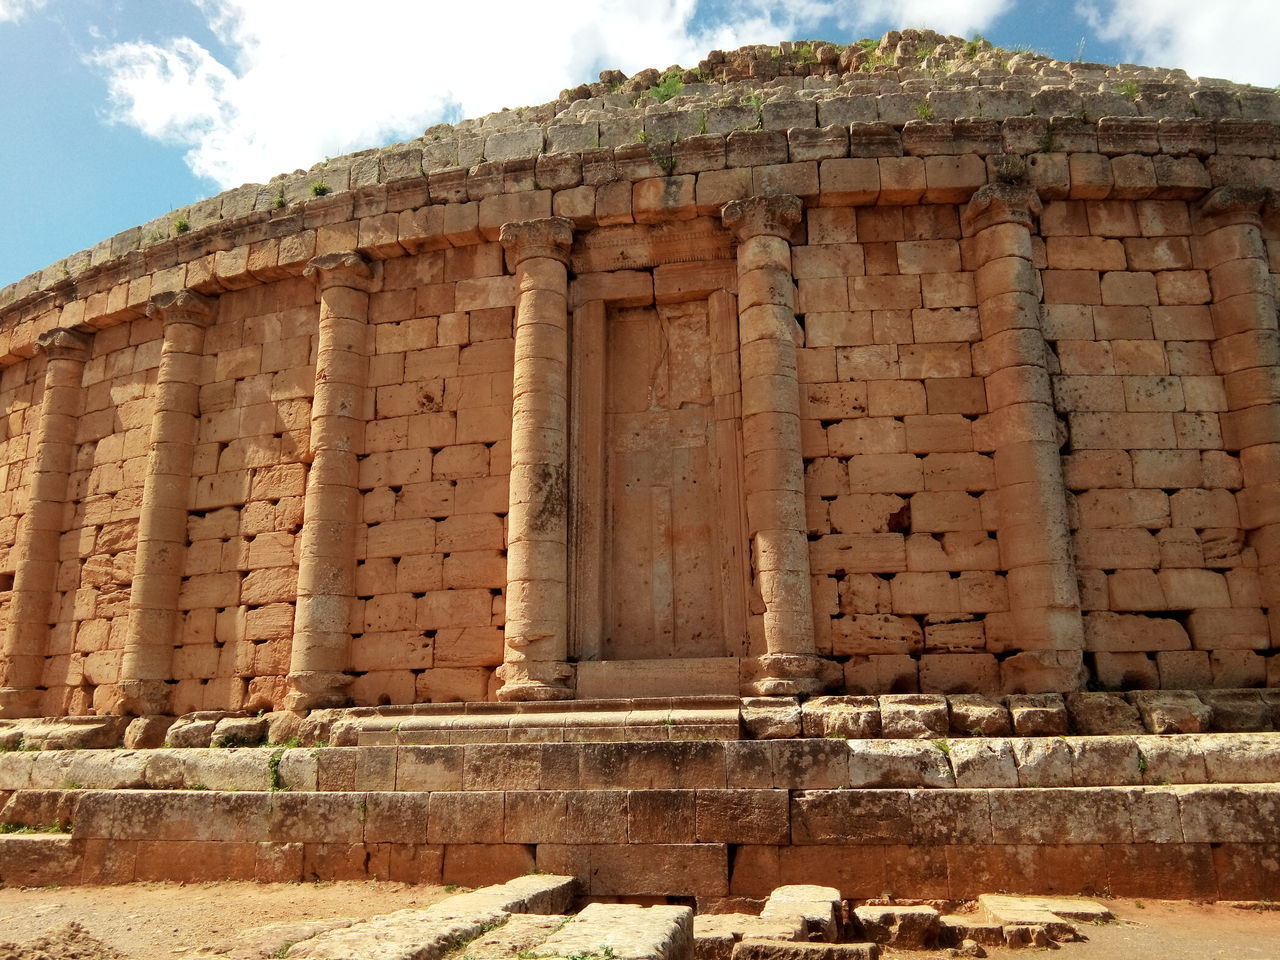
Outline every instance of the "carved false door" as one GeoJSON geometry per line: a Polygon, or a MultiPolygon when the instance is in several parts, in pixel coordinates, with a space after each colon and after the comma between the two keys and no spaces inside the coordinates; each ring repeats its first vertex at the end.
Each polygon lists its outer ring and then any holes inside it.
{"type": "Polygon", "coordinates": [[[737,657],[746,650],[746,536],[742,517],[740,431],[738,423],[736,314],[729,294],[716,294],[710,300],[632,307],[590,304],[576,313],[574,329],[574,503],[572,543],[573,646],[578,659],[630,660],[737,657]]]}

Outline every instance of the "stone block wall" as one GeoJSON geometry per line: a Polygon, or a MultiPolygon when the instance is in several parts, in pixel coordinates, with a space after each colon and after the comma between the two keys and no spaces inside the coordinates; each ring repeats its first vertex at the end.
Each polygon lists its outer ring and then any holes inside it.
{"type": "Polygon", "coordinates": [[[696,693],[985,692],[1280,685],[1280,413],[1277,403],[1275,127],[1245,120],[1028,117],[768,128],[540,154],[341,184],[330,194],[241,209],[231,193],[189,234],[87,260],[71,278],[22,288],[0,315],[3,500],[3,708],[8,714],[144,713],[573,696],[576,660],[675,658],[739,686],[696,693]],[[635,412],[654,415],[656,446],[701,450],[679,482],[715,487],[612,530],[609,458],[628,445],[609,432],[635,412]],[[631,569],[609,543],[634,536],[674,543],[718,574],[698,583],[706,608],[691,616],[680,578],[631,569]],[[607,612],[624,603],[654,609],[653,648],[609,646],[607,612]],[[642,343],[608,331],[649,323],[659,332],[642,343]]]}

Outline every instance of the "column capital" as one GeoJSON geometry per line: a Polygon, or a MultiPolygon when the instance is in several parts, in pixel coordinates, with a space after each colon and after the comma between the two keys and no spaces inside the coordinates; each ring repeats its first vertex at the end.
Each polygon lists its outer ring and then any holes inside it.
{"type": "Polygon", "coordinates": [[[91,341],[90,335],[67,328],[55,328],[40,335],[36,341],[36,351],[45,353],[51,359],[66,359],[84,361],[87,357],[91,341]]]}
{"type": "Polygon", "coordinates": [[[971,236],[989,227],[1012,222],[1032,229],[1042,210],[1042,204],[1036,190],[1029,185],[1000,182],[985,184],[976,191],[962,212],[961,220],[966,235],[971,236]]]}
{"type": "Polygon", "coordinates": [[[792,195],[777,195],[773,196],[755,196],[728,202],[721,209],[722,221],[740,242],[759,236],[773,236],[789,240],[796,225],[800,222],[803,206],[799,197],[792,195]]]}
{"type": "Polygon", "coordinates": [[[357,251],[342,251],[318,256],[309,261],[303,271],[303,275],[314,280],[321,292],[333,287],[344,287],[371,293],[375,284],[374,272],[368,261],[357,251]]]}
{"type": "Polygon", "coordinates": [[[500,240],[505,250],[509,266],[513,268],[524,261],[533,258],[549,258],[567,264],[573,239],[573,222],[565,218],[552,217],[521,221],[508,222],[502,225],[500,231],[500,240]]]}
{"type": "Polygon", "coordinates": [[[198,293],[189,288],[153,295],[147,309],[147,316],[160,318],[165,325],[172,323],[184,323],[204,327],[211,325],[216,315],[216,300],[198,293]]]}
{"type": "Polygon", "coordinates": [[[1236,224],[1258,224],[1265,208],[1274,202],[1274,193],[1271,188],[1250,184],[1221,185],[1208,192],[1194,207],[1198,227],[1210,229],[1236,224]]]}

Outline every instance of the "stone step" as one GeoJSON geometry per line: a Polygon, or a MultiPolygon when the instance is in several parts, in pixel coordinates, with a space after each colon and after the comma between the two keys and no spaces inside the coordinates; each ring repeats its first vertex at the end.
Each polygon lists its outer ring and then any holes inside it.
{"type": "Polygon", "coordinates": [[[0,887],[40,887],[78,883],[82,875],[82,845],[66,834],[33,832],[0,834],[0,887]]]}
{"type": "MultiPolygon", "coordinates": [[[[657,790],[334,792],[167,790],[16,791],[6,799],[0,821],[37,830],[56,815],[71,827],[54,845],[67,874],[95,883],[159,880],[378,878],[474,886],[536,871],[583,878],[588,896],[668,896],[765,898],[786,884],[818,882],[836,889],[822,897],[828,916],[832,899],[880,897],[885,890],[916,899],[968,899],[993,889],[1021,889],[1046,895],[1100,893],[1148,897],[1258,899],[1280,894],[1280,868],[1265,867],[1280,848],[1280,784],[1037,788],[976,790],[657,790]]],[[[788,907],[787,917],[808,914],[788,907]]]]}
{"type": "MultiPolygon", "coordinates": [[[[754,738],[938,739],[943,737],[1174,734],[1213,732],[1263,732],[1280,729],[1280,688],[1173,691],[1096,692],[1068,694],[1012,695],[996,699],[970,694],[901,694],[813,697],[801,704],[795,697],[743,698],[721,694],[523,703],[471,702],[315,710],[304,719],[285,711],[260,717],[225,711],[203,711],[176,718],[93,716],[38,719],[0,719],[0,749],[61,749],[227,746],[269,739],[341,746],[414,744],[648,741],[754,738]]],[[[646,667],[674,675],[702,677],[717,661],[669,661],[646,667]]],[[[599,663],[583,669],[590,673],[634,669],[628,662],[599,663]]],[[[663,679],[664,689],[678,689],[677,680],[663,679]]],[[[601,693],[621,684],[599,685],[601,693]]]]}
{"type": "MultiPolygon", "coordinates": [[[[316,793],[128,790],[112,791],[17,791],[0,812],[0,822],[35,828],[48,823],[47,810],[60,810],[77,838],[136,841],[303,842],[307,841],[440,844],[458,843],[587,845],[612,844],[766,844],[799,846],[936,845],[1215,843],[1280,843],[1280,784],[1002,790],[847,790],[786,792],[770,790],[432,792],[428,793],[350,792],[316,793]]],[[[804,908],[770,905],[768,916],[810,915],[804,908]]]]}
{"type": "Polygon", "coordinates": [[[712,788],[799,789],[946,788],[990,789],[1268,782],[1280,778],[1280,733],[1005,738],[991,737],[926,740],[860,740],[824,739],[545,743],[342,747],[168,748],[148,750],[65,750],[0,752],[0,791],[75,787],[98,789],[190,789],[324,791],[418,791],[712,788]]]}

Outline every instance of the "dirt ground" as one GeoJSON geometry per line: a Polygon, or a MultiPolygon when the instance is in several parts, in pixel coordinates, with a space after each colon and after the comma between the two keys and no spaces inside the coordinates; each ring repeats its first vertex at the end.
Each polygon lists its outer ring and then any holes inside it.
{"type": "MultiPolygon", "coordinates": [[[[229,882],[202,884],[147,883],[118,887],[71,887],[56,889],[0,889],[0,939],[0,960],[179,960],[220,957],[236,960],[262,960],[278,955],[284,946],[340,923],[406,908],[426,906],[449,895],[445,888],[387,883],[265,884],[229,882]]],[[[1228,905],[1161,901],[1107,900],[1118,921],[1103,925],[1082,925],[1089,941],[1062,945],[1061,960],[1280,960],[1280,910],[1244,909],[1228,905]]],[[[989,957],[1007,960],[1042,955],[1044,951],[989,949],[989,957]]],[[[943,952],[912,953],[889,950],[884,957],[914,960],[944,956],[943,952]]]]}
{"type": "Polygon", "coordinates": [[[140,883],[114,887],[65,887],[57,889],[0,889],[0,939],[23,945],[16,951],[12,943],[0,943],[0,960],[117,960],[182,960],[186,958],[226,957],[230,960],[259,960],[275,956],[283,946],[345,922],[412,907],[424,907],[449,895],[444,888],[393,883],[359,882],[260,884],[245,881],[200,884],[140,883]],[[44,935],[52,941],[48,947],[31,949],[28,942],[44,935]],[[88,937],[67,930],[67,923],[78,923],[88,937]]]}

